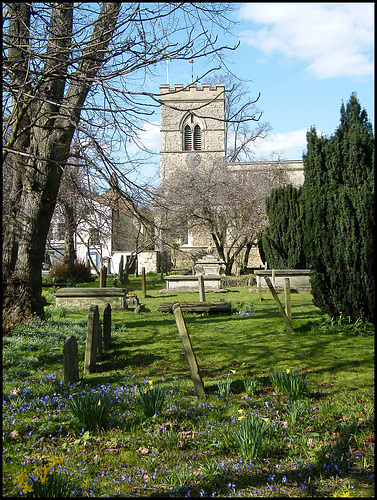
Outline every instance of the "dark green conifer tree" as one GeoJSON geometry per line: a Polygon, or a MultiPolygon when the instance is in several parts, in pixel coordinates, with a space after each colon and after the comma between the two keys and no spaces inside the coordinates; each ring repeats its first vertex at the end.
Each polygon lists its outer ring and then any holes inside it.
{"type": "Polygon", "coordinates": [[[303,155],[304,162],[305,180],[303,184],[305,220],[305,252],[311,272],[311,282],[314,304],[333,316],[350,317],[353,322],[360,318],[374,322],[374,299],[375,295],[374,268],[374,138],[371,124],[368,120],[366,111],[362,109],[354,93],[346,107],[342,103],[340,125],[332,137],[318,137],[315,127],[307,133],[307,152],[303,155]]]}
{"type": "Polygon", "coordinates": [[[260,252],[263,262],[267,262],[268,267],[278,269],[302,269],[306,268],[306,260],[303,249],[304,233],[304,209],[302,197],[302,188],[296,188],[290,185],[273,189],[266,201],[266,208],[269,224],[266,228],[259,243],[260,252]]]}

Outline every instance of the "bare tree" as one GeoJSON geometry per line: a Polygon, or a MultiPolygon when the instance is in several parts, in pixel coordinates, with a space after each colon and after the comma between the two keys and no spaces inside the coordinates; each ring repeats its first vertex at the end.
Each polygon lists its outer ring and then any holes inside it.
{"type": "Polygon", "coordinates": [[[212,241],[220,258],[225,262],[227,275],[231,274],[234,263],[244,254],[241,263],[241,268],[247,266],[248,256],[251,246],[256,244],[266,224],[265,200],[272,188],[280,185],[283,181],[282,173],[278,170],[263,169],[263,166],[254,170],[237,170],[233,171],[225,165],[211,164],[207,161],[195,168],[183,167],[177,170],[174,176],[170,176],[161,186],[161,198],[165,199],[167,215],[163,231],[171,236],[171,241],[183,234],[187,229],[193,233],[205,230],[212,241]]]}
{"type": "MultiPolygon", "coordinates": [[[[105,2],[100,4],[86,3],[17,3],[9,2],[3,9],[4,52],[3,57],[3,116],[8,117],[3,129],[11,132],[8,140],[3,141],[3,159],[12,156],[13,177],[10,192],[10,209],[6,214],[3,248],[3,279],[7,284],[5,292],[5,313],[15,321],[34,314],[44,316],[41,300],[41,270],[47,234],[57,198],[61,177],[70,154],[70,147],[75,134],[86,135],[96,148],[97,156],[91,165],[99,177],[108,180],[111,170],[124,165],[128,142],[143,121],[153,114],[153,94],[143,90],[146,75],[165,60],[205,58],[209,63],[228,47],[221,47],[212,32],[230,29],[229,12],[233,7],[227,4],[177,3],[146,4],[105,2]]],[[[123,176],[123,191],[131,200],[135,186],[123,176]]]]}
{"type": "Polygon", "coordinates": [[[224,118],[225,130],[226,160],[230,162],[242,161],[254,159],[253,143],[259,138],[266,138],[271,129],[269,122],[261,122],[262,112],[257,105],[260,98],[260,93],[254,98],[249,97],[250,93],[250,88],[244,83],[231,74],[218,74],[210,78],[209,82],[213,85],[217,82],[222,82],[225,86],[225,107],[224,118]]]}

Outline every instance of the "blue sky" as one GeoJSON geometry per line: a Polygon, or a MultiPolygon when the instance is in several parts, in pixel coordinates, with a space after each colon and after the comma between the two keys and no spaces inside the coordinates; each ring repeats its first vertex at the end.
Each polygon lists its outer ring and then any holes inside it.
{"type": "MultiPolygon", "coordinates": [[[[235,5],[234,20],[241,21],[233,31],[236,37],[232,39],[224,37],[224,41],[233,44],[240,40],[240,47],[229,57],[230,69],[241,78],[249,81],[250,98],[262,93],[257,105],[263,113],[262,120],[268,122],[272,128],[268,138],[256,145],[256,156],[268,157],[273,151],[277,151],[281,159],[301,159],[306,147],[306,131],[312,126],[327,136],[332,135],[339,124],[341,102],[347,103],[352,92],[356,92],[361,106],[366,109],[370,120],[374,123],[374,3],[243,3],[235,5]]],[[[191,66],[186,62],[174,62],[169,63],[169,83],[171,87],[176,83],[188,84],[191,80],[191,66]]],[[[146,146],[154,151],[159,151],[159,119],[157,115],[140,135],[146,146]]],[[[162,67],[150,83],[150,90],[156,91],[161,83],[167,83],[166,67],[162,67]]],[[[205,72],[206,62],[195,61],[193,69],[194,77],[205,72]]]]}

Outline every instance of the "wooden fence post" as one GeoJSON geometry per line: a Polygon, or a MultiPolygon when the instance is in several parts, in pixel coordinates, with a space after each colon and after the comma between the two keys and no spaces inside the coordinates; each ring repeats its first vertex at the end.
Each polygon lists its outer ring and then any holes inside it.
{"type": "Polygon", "coordinates": [[[63,378],[62,383],[66,385],[75,383],[79,381],[78,355],[78,347],[77,340],[74,335],[69,335],[65,340],[63,348],[63,378]]]}
{"type": "Polygon", "coordinates": [[[199,298],[200,302],[204,302],[206,301],[205,297],[205,293],[204,280],[203,275],[198,275],[199,293],[199,298]]]}
{"type": "Polygon", "coordinates": [[[184,349],[185,354],[189,367],[192,381],[193,381],[196,393],[199,398],[205,398],[205,392],[204,387],[196,359],[189,336],[181,308],[179,303],[173,303],[172,310],[174,315],[178,330],[181,341],[184,349]]]}
{"type": "Polygon", "coordinates": [[[284,283],[285,306],[285,311],[288,318],[291,319],[291,299],[290,282],[289,278],[285,278],[284,283]]]}
{"type": "Polygon", "coordinates": [[[142,295],[144,299],[146,296],[146,282],[145,267],[142,267],[142,295]]]}
{"type": "Polygon", "coordinates": [[[264,276],[264,278],[276,303],[281,314],[288,328],[288,329],[291,333],[295,333],[293,328],[288,317],[287,316],[280,302],[276,292],[268,276],[264,276]]]}

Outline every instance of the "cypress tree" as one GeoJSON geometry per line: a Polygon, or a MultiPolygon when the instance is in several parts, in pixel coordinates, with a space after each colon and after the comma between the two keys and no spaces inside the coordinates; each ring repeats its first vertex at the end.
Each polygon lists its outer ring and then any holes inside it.
{"type": "Polygon", "coordinates": [[[266,201],[266,211],[268,218],[269,224],[266,228],[259,243],[260,254],[263,261],[268,263],[269,267],[277,269],[301,269],[306,268],[306,260],[303,249],[304,231],[304,209],[302,197],[302,188],[296,188],[291,185],[287,185],[272,190],[266,201]]]}
{"type": "Polygon", "coordinates": [[[303,187],[305,214],[305,251],[311,271],[311,282],[314,304],[333,316],[350,317],[353,322],[362,317],[363,320],[374,321],[374,297],[375,293],[374,276],[374,138],[371,124],[368,120],[366,111],[362,110],[355,94],[352,94],[346,107],[342,103],[340,125],[331,138],[319,137],[314,127],[307,133],[307,152],[303,155],[305,178],[303,187]]]}

